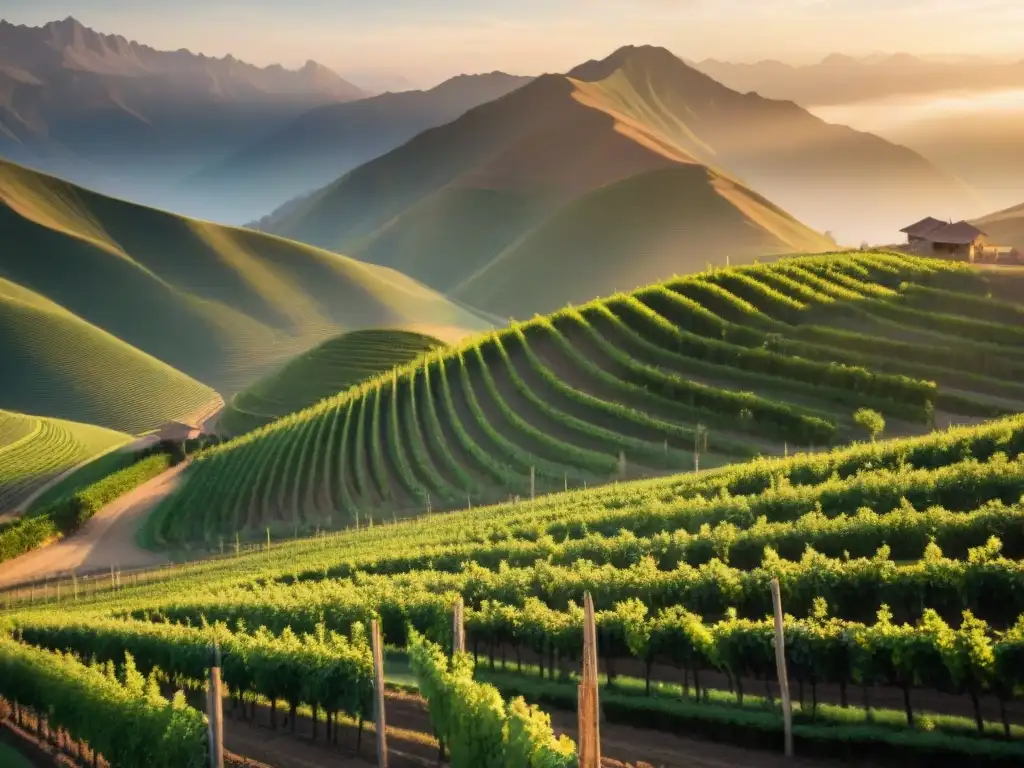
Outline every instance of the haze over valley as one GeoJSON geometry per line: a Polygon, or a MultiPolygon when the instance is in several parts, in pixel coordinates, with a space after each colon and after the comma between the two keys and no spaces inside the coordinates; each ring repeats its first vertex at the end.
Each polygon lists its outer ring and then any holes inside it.
{"type": "Polygon", "coordinates": [[[0,766],[75,765],[111,768],[423,768],[1017,767],[1024,765],[1024,74],[1021,0],[375,0],[148,0],[33,0],[0,10],[0,766]]]}

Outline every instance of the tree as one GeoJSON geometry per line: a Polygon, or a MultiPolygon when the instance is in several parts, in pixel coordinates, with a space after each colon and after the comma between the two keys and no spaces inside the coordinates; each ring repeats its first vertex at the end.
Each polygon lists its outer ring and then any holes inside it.
{"type": "Polygon", "coordinates": [[[884,431],[885,425],[885,421],[882,415],[876,411],[865,408],[860,408],[853,415],[853,421],[867,432],[873,442],[884,431]]]}

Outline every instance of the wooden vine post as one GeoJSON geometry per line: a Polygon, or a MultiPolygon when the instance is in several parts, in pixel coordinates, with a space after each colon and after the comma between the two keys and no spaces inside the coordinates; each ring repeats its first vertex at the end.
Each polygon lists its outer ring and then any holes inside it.
{"type": "Polygon", "coordinates": [[[374,668],[374,719],[377,735],[377,746],[378,768],[388,768],[388,760],[386,734],[383,661],[382,656],[382,640],[378,621],[374,618],[371,622],[371,637],[374,668]]]}
{"type": "Polygon", "coordinates": [[[209,687],[207,697],[207,704],[210,768],[223,768],[224,764],[222,691],[221,682],[221,659],[219,646],[215,643],[212,649],[212,665],[209,669],[209,687]]]}
{"type": "Polygon", "coordinates": [[[773,578],[771,582],[771,588],[774,611],[775,637],[775,651],[777,667],[777,672],[783,709],[785,741],[785,755],[791,758],[793,754],[792,715],[785,656],[783,620],[779,582],[777,578],[773,578]]]}
{"type": "Polygon", "coordinates": [[[463,614],[464,612],[463,600],[460,596],[454,604],[453,617],[453,653],[465,653],[465,643],[464,620],[463,614]]]}
{"type": "Polygon", "coordinates": [[[588,591],[584,597],[584,646],[582,656],[582,680],[578,688],[578,744],[579,768],[600,768],[601,764],[600,750],[597,639],[594,607],[591,595],[588,591]]]}
{"type": "Polygon", "coordinates": [[[535,498],[535,468],[532,464],[530,470],[530,491],[531,503],[535,498]]]}

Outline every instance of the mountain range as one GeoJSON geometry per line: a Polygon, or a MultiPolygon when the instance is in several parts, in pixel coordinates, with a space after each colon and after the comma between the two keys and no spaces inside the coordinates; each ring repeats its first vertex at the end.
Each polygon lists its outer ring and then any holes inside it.
{"type": "Polygon", "coordinates": [[[754,63],[736,63],[710,59],[695,62],[693,66],[729,87],[742,92],[754,91],[767,98],[792,100],[806,107],[832,105],[904,95],[963,90],[971,91],[1013,88],[1024,88],[1024,60],[1013,63],[979,59],[953,61],[929,59],[902,53],[857,58],[840,54],[831,54],[816,64],[797,66],[775,60],[765,60],[754,63]]]}
{"type": "Polygon", "coordinates": [[[0,155],[112,194],[152,203],[167,203],[162,193],[171,181],[180,179],[259,139],[314,107],[361,98],[368,94],[313,60],[297,71],[278,66],[259,68],[231,57],[212,58],[185,51],[162,52],[115,35],[99,34],[71,18],[37,27],[18,26],[0,20],[0,155]]]}
{"type": "Polygon", "coordinates": [[[309,111],[271,135],[230,155],[178,184],[180,194],[179,210],[201,216],[213,210],[219,220],[241,223],[268,213],[283,201],[324,186],[351,169],[402,144],[424,130],[450,122],[469,109],[499,97],[529,82],[531,78],[495,73],[457,76],[429,90],[410,90],[324,106],[309,111]]]}
{"type": "Polygon", "coordinates": [[[788,252],[826,250],[835,244],[809,227],[845,235],[868,223],[889,238],[919,212],[963,206],[970,190],[914,153],[871,135],[819,120],[795,104],[735,92],[689,66],[663,48],[627,46],[602,60],[588,61],[564,75],[546,75],[443,126],[432,129],[262,221],[260,228],[400,270],[489,313],[521,317],[714,263],[739,262],[788,252]]]}
{"type": "Polygon", "coordinates": [[[991,243],[997,245],[1014,247],[1024,253],[1024,203],[984,216],[973,222],[988,235],[991,243]]]}

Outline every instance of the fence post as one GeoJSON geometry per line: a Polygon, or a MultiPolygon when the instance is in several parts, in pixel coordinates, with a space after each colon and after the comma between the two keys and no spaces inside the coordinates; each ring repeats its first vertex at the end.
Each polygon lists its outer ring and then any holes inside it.
{"type": "Polygon", "coordinates": [[[386,733],[384,685],[382,650],[382,641],[378,621],[374,618],[371,622],[371,637],[375,679],[374,686],[375,705],[374,710],[374,718],[377,734],[377,746],[378,768],[388,768],[388,761],[386,733]]]}
{"type": "Polygon", "coordinates": [[[463,599],[459,596],[454,604],[453,619],[453,654],[465,652],[465,640],[463,610],[463,599]]]}
{"type": "Polygon", "coordinates": [[[594,608],[591,595],[588,591],[584,597],[584,645],[582,657],[582,680],[578,689],[578,742],[579,768],[601,768],[599,725],[599,710],[596,628],[594,608]]]}
{"type": "Polygon", "coordinates": [[[783,709],[785,741],[785,755],[791,758],[793,753],[792,716],[785,657],[783,618],[779,582],[777,578],[772,578],[771,587],[774,610],[775,636],[775,651],[777,667],[777,672],[783,709]]]}
{"type": "Polygon", "coordinates": [[[209,755],[211,768],[223,768],[224,764],[222,696],[220,668],[221,664],[219,646],[215,643],[212,650],[212,665],[209,670],[209,684],[207,708],[209,727],[209,755]]]}

